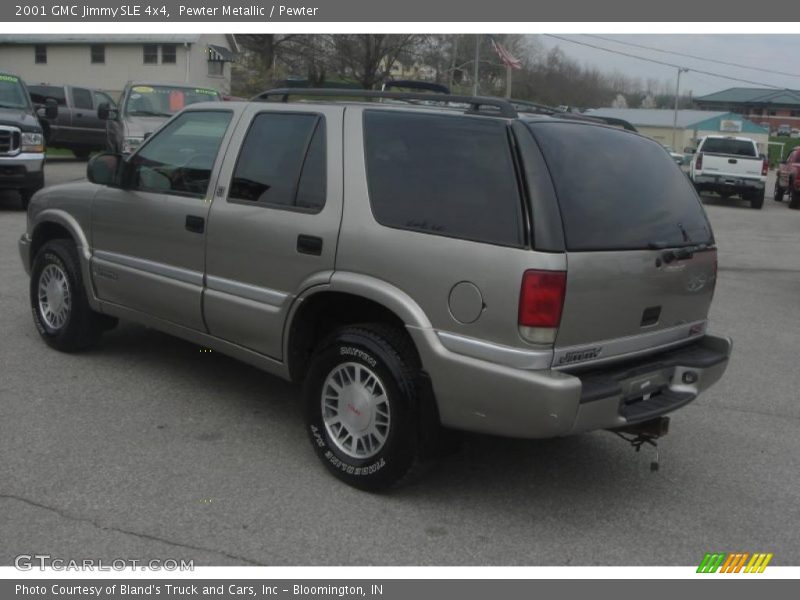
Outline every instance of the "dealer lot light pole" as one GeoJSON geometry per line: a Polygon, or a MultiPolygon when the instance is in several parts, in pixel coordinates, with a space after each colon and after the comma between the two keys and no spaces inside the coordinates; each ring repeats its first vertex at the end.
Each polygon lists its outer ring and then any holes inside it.
{"type": "Polygon", "coordinates": [[[677,122],[679,102],[679,90],[681,73],[690,71],[686,68],[680,67],[678,69],[675,95],[674,108],[673,123],[672,146],[672,151],[675,152],[676,150],[676,142],[677,122]]]}

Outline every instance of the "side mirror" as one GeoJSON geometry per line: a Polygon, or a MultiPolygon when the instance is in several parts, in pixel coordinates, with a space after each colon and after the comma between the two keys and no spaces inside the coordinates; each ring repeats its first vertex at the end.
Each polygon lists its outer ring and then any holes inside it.
{"type": "Polygon", "coordinates": [[[97,115],[99,119],[104,120],[113,120],[117,118],[118,111],[116,107],[112,107],[109,103],[105,102],[98,105],[97,111],[97,115]]]}
{"type": "Polygon", "coordinates": [[[53,119],[57,118],[59,110],[57,100],[52,98],[47,98],[45,102],[45,108],[44,110],[46,119],[53,119]]]}
{"type": "Polygon", "coordinates": [[[103,153],[97,155],[90,160],[87,165],[87,178],[90,182],[106,186],[119,187],[121,178],[120,175],[124,162],[121,154],[107,153],[103,153]]]}
{"type": "Polygon", "coordinates": [[[53,119],[57,118],[58,114],[58,105],[56,100],[52,98],[47,98],[44,105],[36,105],[36,114],[40,117],[48,119],[53,119]]]}

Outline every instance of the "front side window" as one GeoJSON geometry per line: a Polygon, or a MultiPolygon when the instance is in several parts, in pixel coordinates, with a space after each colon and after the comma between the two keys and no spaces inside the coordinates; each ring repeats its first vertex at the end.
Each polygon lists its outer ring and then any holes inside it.
{"type": "Polygon", "coordinates": [[[64,87],[59,86],[36,85],[38,86],[29,86],[29,91],[31,99],[35,104],[45,104],[47,100],[51,98],[55,100],[59,106],[66,106],[66,97],[64,87]]]}
{"type": "Polygon", "coordinates": [[[229,200],[267,205],[277,208],[292,208],[315,212],[321,210],[325,201],[325,130],[324,121],[319,115],[286,113],[261,113],[255,117],[246,137],[236,164],[230,188],[229,200]]]}
{"type": "Polygon", "coordinates": [[[202,197],[206,194],[219,148],[233,114],[228,111],[191,111],[178,116],[161,130],[135,154],[131,158],[126,170],[127,187],[141,191],[202,197]]]}
{"type": "Polygon", "coordinates": [[[114,100],[108,95],[102,92],[96,91],[93,94],[96,107],[103,103],[108,103],[112,108],[116,104],[114,100]]]}
{"type": "Polygon", "coordinates": [[[368,110],[364,113],[365,151],[370,201],[375,219],[384,226],[424,233],[508,246],[519,247],[524,243],[522,204],[505,122],[495,119],[368,110]]]}

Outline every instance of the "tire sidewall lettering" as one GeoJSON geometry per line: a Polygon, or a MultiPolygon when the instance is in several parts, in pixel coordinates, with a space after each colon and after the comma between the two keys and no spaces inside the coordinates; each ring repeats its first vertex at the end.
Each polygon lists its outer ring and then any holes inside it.
{"type": "Polygon", "coordinates": [[[371,367],[375,368],[377,364],[377,360],[368,353],[361,349],[353,346],[343,346],[345,345],[339,347],[339,355],[344,356],[361,359],[371,367]]]}

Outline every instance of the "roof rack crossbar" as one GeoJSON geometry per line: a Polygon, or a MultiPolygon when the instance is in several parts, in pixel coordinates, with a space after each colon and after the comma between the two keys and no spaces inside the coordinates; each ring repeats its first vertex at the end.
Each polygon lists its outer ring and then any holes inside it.
{"type": "Polygon", "coordinates": [[[508,118],[518,118],[517,112],[511,103],[500,98],[432,93],[396,92],[326,88],[279,88],[267,90],[254,96],[250,101],[274,101],[287,102],[290,96],[336,97],[355,98],[370,98],[443,103],[451,102],[455,103],[468,104],[470,108],[465,113],[469,114],[498,116],[508,118]],[[480,109],[484,107],[490,107],[497,110],[488,111],[480,109]]]}

